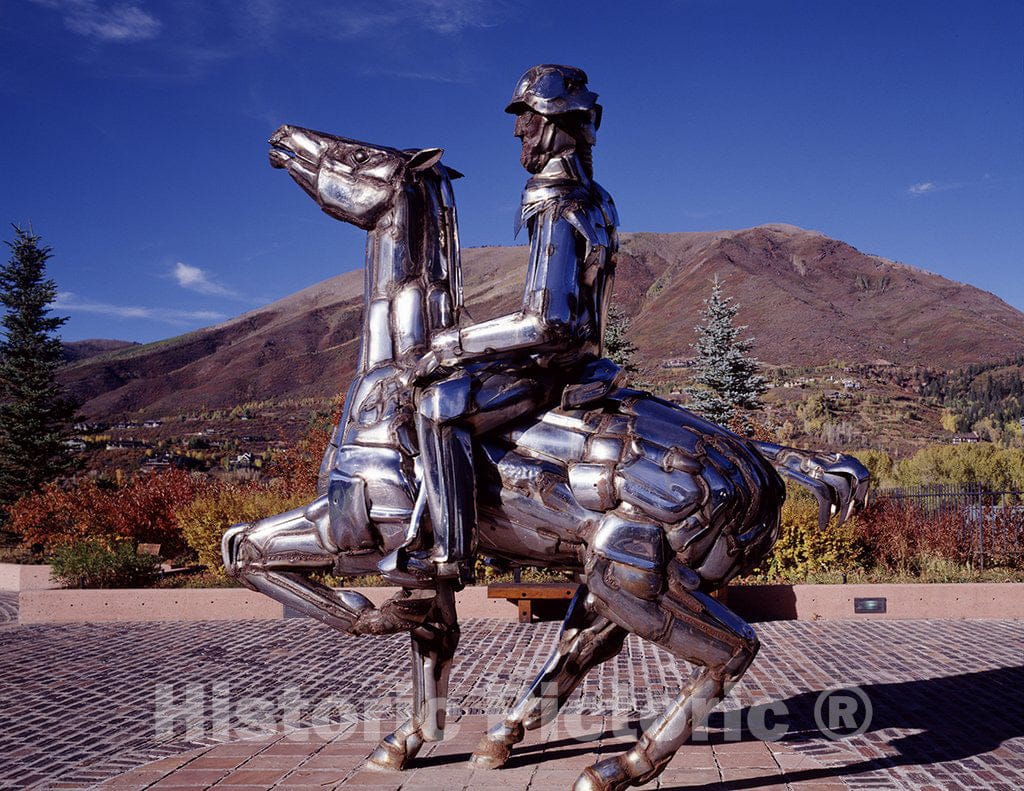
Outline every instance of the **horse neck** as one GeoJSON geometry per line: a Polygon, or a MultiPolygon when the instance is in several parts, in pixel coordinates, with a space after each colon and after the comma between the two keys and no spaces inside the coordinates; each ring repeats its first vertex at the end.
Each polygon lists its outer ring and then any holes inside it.
{"type": "Polygon", "coordinates": [[[415,184],[403,184],[395,198],[392,207],[368,234],[367,241],[364,288],[365,302],[363,337],[356,374],[363,375],[384,365],[400,368],[412,363],[429,345],[431,332],[456,323],[462,300],[457,221],[448,178],[423,178],[415,184]],[[419,327],[420,343],[413,353],[396,347],[396,332],[403,322],[412,322],[413,335],[419,327]],[[441,318],[428,305],[431,295],[447,301],[449,308],[441,318]],[[435,296],[439,290],[447,297],[435,296]],[[419,314],[418,320],[409,314],[419,314]]]}

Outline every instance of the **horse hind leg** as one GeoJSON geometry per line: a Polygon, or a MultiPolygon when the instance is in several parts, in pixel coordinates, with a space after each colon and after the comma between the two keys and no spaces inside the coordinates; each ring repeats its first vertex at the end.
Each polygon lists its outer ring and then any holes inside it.
{"type": "Polygon", "coordinates": [[[559,642],[526,693],[519,699],[503,722],[493,728],[482,738],[471,759],[473,767],[491,769],[503,766],[510,756],[512,747],[523,739],[525,731],[534,729],[550,722],[590,670],[621,652],[628,631],[593,611],[588,605],[588,588],[581,585],[577,590],[562,626],[559,642]]]}
{"type": "Polygon", "coordinates": [[[610,620],[619,623],[684,660],[701,668],[678,694],[668,709],[646,728],[636,743],[625,753],[599,762],[585,770],[574,786],[574,791],[616,791],[648,782],[662,772],[676,752],[691,736],[694,728],[712,710],[723,695],[726,685],[738,681],[748,668],[759,648],[757,637],[749,625],[710,596],[687,587],[691,573],[670,573],[667,589],[648,597],[636,595],[638,571],[599,557],[587,579],[594,601],[595,610],[610,620]]]}

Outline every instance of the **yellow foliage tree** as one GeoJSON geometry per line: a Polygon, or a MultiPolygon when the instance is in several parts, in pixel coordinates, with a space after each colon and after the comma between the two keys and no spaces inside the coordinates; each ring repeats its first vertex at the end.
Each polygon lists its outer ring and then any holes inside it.
{"type": "Polygon", "coordinates": [[[186,543],[197,553],[200,562],[212,571],[222,572],[221,539],[227,527],[233,524],[252,521],[297,507],[307,502],[309,498],[299,495],[289,495],[277,487],[250,485],[228,484],[198,497],[175,514],[186,543]]]}
{"type": "Polygon", "coordinates": [[[805,581],[813,574],[849,572],[862,564],[864,551],[858,539],[855,517],[840,527],[831,525],[824,530],[819,528],[817,503],[809,496],[797,491],[786,503],[783,509],[781,532],[770,560],[754,572],[758,577],[795,583],[805,581]]]}

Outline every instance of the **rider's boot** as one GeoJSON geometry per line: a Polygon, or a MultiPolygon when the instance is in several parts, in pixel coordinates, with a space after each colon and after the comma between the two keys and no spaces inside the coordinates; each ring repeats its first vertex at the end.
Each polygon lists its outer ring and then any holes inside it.
{"type": "Polygon", "coordinates": [[[432,548],[421,557],[429,560],[434,564],[436,578],[456,580],[464,585],[473,581],[474,531],[476,523],[476,486],[471,433],[460,425],[438,423],[421,414],[416,422],[424,473],[423,484],[426,488],[427,502],[433,527],[434,540],[432,548]]]}
{"type": "Polygon", "coordinates": [[[383,578],[392,584],[407,589],[432,589],[436,587],[437,574],[435,565],[423,551],[415,551],[411,552],[404,547],[400,547],[387,554],[378,564],[378,568],[383,578]]]}
{"type": "Polygon", "coordinates": [[[385,578],[404,587],[433,587],[437,579],[465,585],[473,580],[474,532],[476,521],[476,486],[471,433],[459,420],[469,409],[470,383],[469,377],[461,376],[438,382],[421,392],[415,419],[420,452],[421,499],[425,495],[426,506],[431,518],[433,541],[427,548],[413,551],[407,548],[424,546],[420,518],[423,509],[419,499],[413,514],[408,537],[404,546],[384,558],[379,566],[385,578]]]}

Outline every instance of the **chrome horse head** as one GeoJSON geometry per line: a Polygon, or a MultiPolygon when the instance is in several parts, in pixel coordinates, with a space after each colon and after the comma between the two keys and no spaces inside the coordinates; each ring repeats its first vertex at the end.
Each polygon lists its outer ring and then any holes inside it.
{"type": "Polygon", "coordinates": [[[374,229],[382,217],[394,207],[395,198],[408,173],[427,170],[440,160],[444,149],[428,148],[403,151],[290,125],[282,125],[270,138],[270,162],[273,167],[287,170],[300,187],[312,197],[328,215],[366,230],[374,229]]]}

